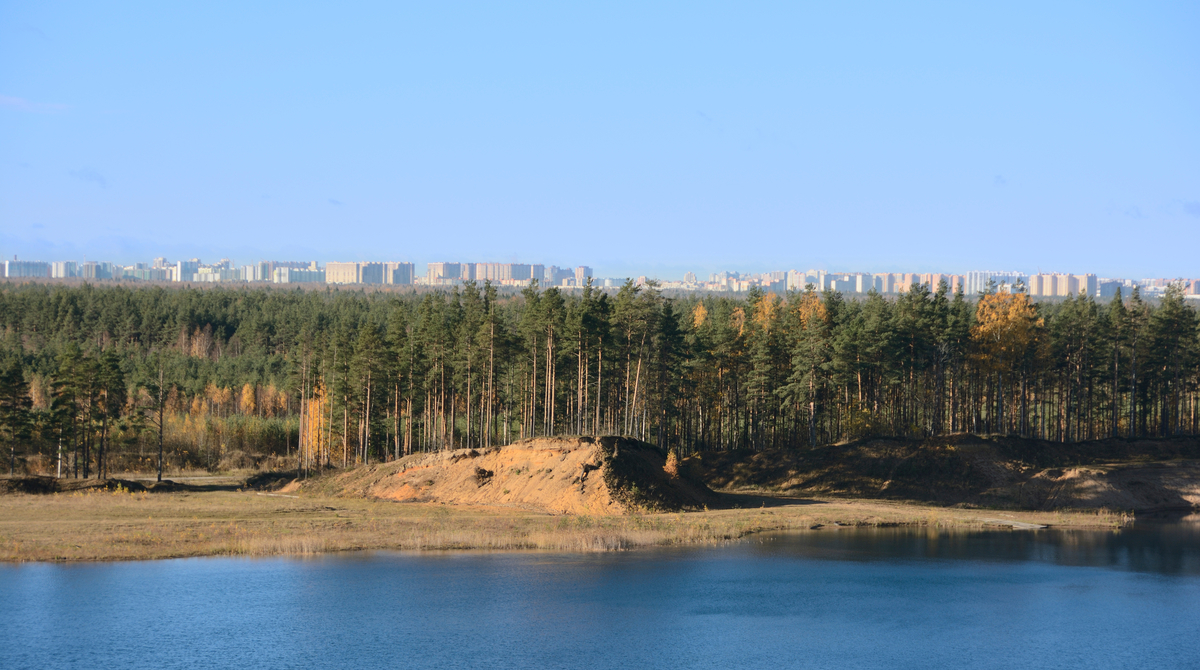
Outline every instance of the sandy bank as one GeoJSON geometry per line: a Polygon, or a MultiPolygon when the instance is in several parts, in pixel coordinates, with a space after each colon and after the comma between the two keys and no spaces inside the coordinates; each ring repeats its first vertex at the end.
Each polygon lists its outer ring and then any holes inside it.
{"type": "Polygon", "coordinates": [[[605,515],[547,513],[507,507],[394,502],[361,498],[325,498],[302,492],[296,497],[270,496],[251,491],[153,493],[95,490],[45,495],[19,494],[0,496],[0,561],[69,561],[132,560],[198,556],[248,556],[297,555],[356,550],[494,550],[607,551],[656,546],[720,544],[765,531],[818,530],[812,532],[836,532],[843,527],[883,527],[905,525],[941,530],[1010,529],[1014,523],[1059,528],[1117,528],[1131,519],[1118,514],[1069,512],[1002,512],[871,501],[738,497],[741,508],[700,512],[605,515]]]}
{"type": "Polygon", "coordinates": [[[293,484],[283,489],[333,497],[361,497],[402,502],[433,502],[460,505],[487,505],[563,514],[623,514],[632,512],[695,511],[718,503],[718,498],[701,482],[681,472],[667,473],[665,454],[652,445],[623,437],[559,437],[524,440],[507,446],[483,450],[468,449],[412,455],[391,463],[359,468],[293,484]]]}

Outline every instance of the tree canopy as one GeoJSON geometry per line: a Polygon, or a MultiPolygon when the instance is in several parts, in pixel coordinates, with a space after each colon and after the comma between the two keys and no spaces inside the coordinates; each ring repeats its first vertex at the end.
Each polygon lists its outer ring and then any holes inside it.
{"type": "Polygon", "coordinates": [[[231,448],[297,457],[301,468],[396,458],[412,451],[501,445],[521,438],[558,434],[627,434],[684,454],[698,450],[800,448],[866,435],[930,436],[954,432],[1004,433],[1067,441],[1101,437],[1195,433],[1199,366],[1196,310],[1173,288],[1154,306],[1135,293],[1103,305],[1084,295],[1053,304],[1033,302],[1025,293],[950,294],[946,286],[916,286],[893,300],[873,293],[854,301],[832,292],[664,297],[654,284],[627,283],[614,293],[590,287],[568,293],[532,284],[520,294],[500,295],[493,286],[470,283],[445,292],[410,295],[328,290],[145,288],[8,284],[0,290],[0,431],[14,467],[19,449],[43,453],[64,442],[80,475],[105,470],[108,453],[128,454],[158,429],[175,452],[209,466],[231,448]]]}

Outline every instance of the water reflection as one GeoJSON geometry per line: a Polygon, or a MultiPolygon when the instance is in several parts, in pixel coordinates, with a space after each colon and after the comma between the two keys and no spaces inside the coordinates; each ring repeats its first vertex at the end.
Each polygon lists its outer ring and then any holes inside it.
{"type": "Polygon", "coordinates": [[[193,667],[642,668],[1009,668],[1116,667],[1141,669],[1195,667],[1200,654],[1200,596],[1198,524],[1188,521],[1143,524],[1118,532],[1006,531],[951,533],[898,528],[829,530],[765,537],[726,546],[594,554],[506,553],[372,553],[254,560],[221,558],[135,563],[0,566],[0,668],[193,667]]]}
{"type": "Polygon", "coordinates": [[[1174,575],[1200,575],[1200,514],[1174,518],[1150,519],[1119,530],[963,531],[898,527],[878,528],[825,528],[815,531],[768,534],[750,541],[755,552],[821,560],[870,561],[999,561],[1018,562],[1033,561],[1065,566],[1095,567],[1174,575]]]}

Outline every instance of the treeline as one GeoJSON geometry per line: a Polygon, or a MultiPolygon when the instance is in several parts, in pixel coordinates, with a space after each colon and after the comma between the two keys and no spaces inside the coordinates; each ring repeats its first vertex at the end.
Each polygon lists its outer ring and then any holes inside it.
{"type": "Polygon", "coordinates": [[[123,468],[149,463],[161,446],[178,466],[217,467],[229,453],[275,454],[304,469],[397,458],[412,451],[500,445],[528,436],[625,433],[685,454],[698,450],[801,448],[865,435],[930,436],[956,432],[1003,433],[1063,441],[1197,432],[1196,399],[1200,368],[1196,311],[1174,287],[1156,304],[1120,295],[1103,305],[1084,295],[1053,304],[1033,303],[1026,294],[989,292],[971,297],[917,284],[895,300],[873,294],[853,302],[834,292],[666,298],[654,287],[628,283],[615,293],[589,288],[570,294],[533,285],[519,294],[502,295],[486,283],[418,296],[331,290],[110,288],[7,284],[0,292],[3,367],[0,421],[13,468],[19,456],[55,459],[61,444],[70,473],[104,472],[109,454],[124,455],[123,468]]]}

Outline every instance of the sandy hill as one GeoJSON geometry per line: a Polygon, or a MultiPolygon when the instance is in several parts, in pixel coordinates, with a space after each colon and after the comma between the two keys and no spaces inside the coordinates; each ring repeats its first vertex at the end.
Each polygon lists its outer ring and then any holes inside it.
{"type": "Polygon", "coordinates": [[[342,496],[359,496],[399,501],[417,501],[496,506],[508,506],[571,514],[616,514],[634,511],[669,511],[701,509],[716,499],[704,484],[681,473],[673,475],[665,470],[665,455],[656,447],[633,439],[613,437],[556,437],[527,439],[504,447],[415,454],[394,462],[351,470],[291,485],[313,493],[342,496]]]}
{"type": "Polygon", "coordinates": [[[792,495],[847,496],[1032,509],[1102,508],[1143,512],[1200,507],[1200,439],[1189,437],[1149,439],[1108,439],[1068,444],[1010,437],[987,437],[965,434],[923,440],[869,439],[811,449],[750,452],[707,452],[687,458],[684,466],[715,489],[773,491],[792,495]]]}

